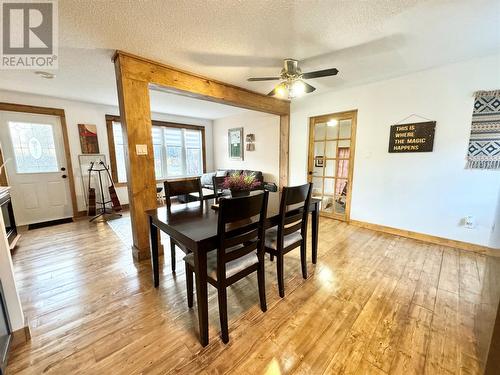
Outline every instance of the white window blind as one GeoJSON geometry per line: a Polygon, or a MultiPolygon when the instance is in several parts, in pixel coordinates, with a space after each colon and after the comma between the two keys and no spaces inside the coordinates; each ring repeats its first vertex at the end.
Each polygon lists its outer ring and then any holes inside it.
{"type": "Polygon", "coordinates": [[[201,132],[194,130],[185,130],[184,134],[185,136],[186,164],[186,175],[198,175],[202,173],[202,167],[201,142],[201,132]]]}
{"type": "MultiPolygon", "coordinates": [[[[161,126],[153,126],[152,131],[153,149],[155,165],[155,175],[157,180],[172,177],[183,177],[201,175],[203,172],[203,167],[202,138],[200,130],[191,129],[173,128],[161,126]]],[[[126,182],[125,161],[123,135],[121,129],[121,124],[117,122],[113,122],[113,132],[116,155],[118,178],[118,182],[126,182]]]]}

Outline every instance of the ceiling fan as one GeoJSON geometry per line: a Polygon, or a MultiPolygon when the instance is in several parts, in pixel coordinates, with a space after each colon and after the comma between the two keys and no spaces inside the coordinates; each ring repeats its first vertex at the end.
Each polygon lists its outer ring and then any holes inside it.
{"type": "Polygon", "coordinates": [[[284,59],[284,66],[279,77],[268,77],[248,78],[248,81],[259,81],[282,80],[267,96],[276,96],[290,99],[315,91],[315,87],[305,82],[305,79],[317,78],[336,75],[339,71],[335,68],[315,71],[306,73],[302,73],[301,69],[298,66],[298,61],[294,59],[284,59]]]}

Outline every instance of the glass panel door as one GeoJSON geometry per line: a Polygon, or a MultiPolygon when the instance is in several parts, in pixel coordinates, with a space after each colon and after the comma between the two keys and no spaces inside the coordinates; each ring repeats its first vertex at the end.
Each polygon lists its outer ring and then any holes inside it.
{"type": "Polygon", "coordinates": [[[354,138],[355,131],[356,111],[316,117],[311,119],[310,135],[309,172],[309,181],[313,183],[313,197],[321,199],[321,211],[323,215],[349,221],[350,189],[350,183],[352,179],[352,169],[354,138]]]}

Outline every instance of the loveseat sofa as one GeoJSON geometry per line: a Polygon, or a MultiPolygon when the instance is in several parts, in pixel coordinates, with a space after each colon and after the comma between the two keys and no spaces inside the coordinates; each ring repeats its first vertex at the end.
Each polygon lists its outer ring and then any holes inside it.
{"type": "Polygon", "coordinates": [[[236,173],[239,174],[245,173],[247,174],[251,174],[255,175],[256,180],[260,182],[260,185],[254,188],[254,190],[260,190],[264,188],[264,183],[263,174],[261,171],[247,170],[222,169],[221,169],[214,172],[206,173],[202,174],[201,179],[201,183],[203,188],[205,188],[213,190],[213,184],[212,177],[216,176],[219,177],[224,177],[232,175],[236,173]]]}

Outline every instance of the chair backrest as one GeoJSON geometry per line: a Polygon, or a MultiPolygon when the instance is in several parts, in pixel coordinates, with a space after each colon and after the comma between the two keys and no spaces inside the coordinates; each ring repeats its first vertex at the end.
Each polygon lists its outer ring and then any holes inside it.
{"type": "Polygon", "coordinates": [[[230,198],[221,198],[219,202],[218,225],[217,271],[218,273],[218,279],[225,278],[225,264],[248,254],[256,249],[260,257],[264,255],[264,227],[266,218],[269,192],[266,191],[261,193],[254,193],[246,197],[230,198]],[[228,249],[239,245],[243,246],[230,252],[225,252],[228,249]]]}
{"type": "Polygon", "coordinates": [[[307,231],[308,209],[310,204],[312,188],[312,183],[308,183],[303,185],[283,188],[280,205],[280,221],[278,225],[277,240],[278,248],[283,248],[284,237],[292,233],[300,230],[303,240],[305,240],[307,231]]]}
{"type": "Polygon", "coordinates": [[[202,187],[200,177],[186,179],[170,181],[165,181],[164,184],[166,203],[167,207],[171,207],[171,197],[190,194],[191,193],[199,193],[199,200],[202,201],[203,197],[202,187]]]}
{"type": "Polygon", "coordinates": [[[212,179],[213,188],[216,202],[220,201],[219,200],[219,192],[222,191],[222,184],[223,184],[226,177],[224,176],[213,176],[212,179]]]}

